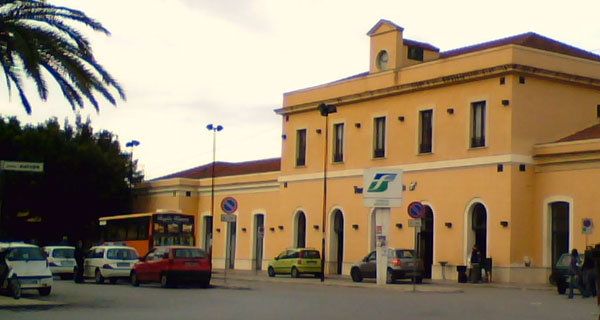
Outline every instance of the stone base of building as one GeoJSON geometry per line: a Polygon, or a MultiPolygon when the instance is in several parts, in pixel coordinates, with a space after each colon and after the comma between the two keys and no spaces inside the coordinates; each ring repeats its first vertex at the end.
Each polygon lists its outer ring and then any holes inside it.
{"type": "MultiPolygon", "coordinates": [[[[552,269],[543,267],[527,267],[515,266],[507,267],[493,266],[491,273],[486,273],[482,270],[482,281],[486,282],[486,281],[500,283],[542,284],[546,284],[549,283],[549,277],[552,269]]],[[[447,265],[443,267],[439,265],[434,265],[432,269],[432,279],[435,280],[443,280],[442,279],[458,281],[458,273],[456,269],[456,265],[447,265]]],[[[467,269],[467,274],[470,272],[467,269]]]]}

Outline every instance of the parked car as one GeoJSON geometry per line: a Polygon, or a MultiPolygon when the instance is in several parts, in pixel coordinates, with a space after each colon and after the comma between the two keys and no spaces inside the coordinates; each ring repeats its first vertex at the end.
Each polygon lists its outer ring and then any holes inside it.
{"type": "Polygon", "coordinates": [[[162,287],[170,287],[176,285],[198,284],[203,287],[209,287],[212,274],[212,266],[210,257],[203,249],[195,247],[185,246],[160,246],[151,249],[146,256],[141,258],[134,265],[130,274],[131,285],[138,286],[142,283],[160,283],[162,287]]]}
{"type": "MultiPolygon", "coordinates": [[[[556,263],[549,278],[551,284],[556,285],[558,294],[564,294],[569,286],[570,279],[569,274],[569,267],[571,258],[570,253],[563,253],[559,258],[556,263]]],[[[584,257],[584,253],[580,253],[580,260],[583,264],[584,257]]]]}
{"type": "Polygon", "coordinates": [[[268,275],[273,278],[277,274],[290,274],[292,278],[297,278],[304,274],[311,274],[317,278],[321,278],[321,262],[320,253],[318,250],[311,248],[291,248],[283,251],[269,263],[268,270],[268,275]]]}
{"type": "MultiPolygon", "coordinates": [[[[399,279],[414,279],[417,283],[421,283],[423,279],[424,267],[422,259],[415,257],[415,252],[411,249],[405,249],[387,248],[387,255],[388,262],[386,280],[391,283],[399,279]]],[[[372,251],[364,258],[352,266],[350,273],[351,277],[354,282],[360,282],[365,278],[377,278],[377,266],[376,251],[372,251]]]]}
{"type": "Polygon", "coordinates": [[[74,269],[76,265],[75,255],[75,247],[71,246],[46,246],[41,249],[43,249],[47,257],[49,263],[50,269],[53,275],[58,276],[62,279],[72,278],[74,274],[74,269]]]}
{"type": "Polygon", "coordinates": [[[2,265],[8,267],[8,270],[0,270],[4,274],[16,277],[20,284],[20,290],[28,290],[32,289],[38,291],[40,295],[45,296],[50,295],[53,282],[53,277],[48,262],[44,253],[37,245],[22,243],[10,242],[12,243],[0,243],[0,255],[4,260],[2,265]]]}
{"type": "Polygon", "coordinates": [[[84,263],[83,278],[93,278],[97,284],[103,284],[107,278],[111,284],[115,284],[120,279],[129,279],[132,267],[138,259],[138,254],[135,248],[123,245],[100,245],[91,247],[85,254],[84,263]]]}

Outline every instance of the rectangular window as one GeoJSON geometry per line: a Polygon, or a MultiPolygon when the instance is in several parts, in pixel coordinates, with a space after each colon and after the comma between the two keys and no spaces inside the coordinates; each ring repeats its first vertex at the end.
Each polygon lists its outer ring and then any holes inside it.
{"type": "Polygon", "coordinates": [[[420,61],[423,61],[424,59],[424,49],[416,46],[408,46],[408,59],[420,61]]]}
{"type": "Polygon", "coordinates": [[[432,153],[432,122],[433,110],[424,110],[420,112],[420,130],[419,153],[432,153]]]}
{"type": "Polygon", "coordinates": [[[379,117],[374,119],[374,147],[373,158],[381,158],[385,157],[385,139],[386,127],[385,129],[386,121],[386,117],[379,117]]]}
{"type": "Polygon", "coordinates": [[[481,147],[485,146],[485,124],[486,110],[486,106],[484,101],[472,103],[471,136],[471,148],[481,147]]]}
{"type": "Polygon", "coordinates": [[[333,162],[343,162],[344,158],[343,150],[344,144],[344,124],[342,123],[337,123],[339,124],[334,124],[333,149],[333,162]]]}
{"type": "Polygon", "coordinates": [[[307,133],[306,129],[299,129],[301,130],[297,130],[296,139],[296,166],[305,166],[306,164],[306,133],[307,133]]]}

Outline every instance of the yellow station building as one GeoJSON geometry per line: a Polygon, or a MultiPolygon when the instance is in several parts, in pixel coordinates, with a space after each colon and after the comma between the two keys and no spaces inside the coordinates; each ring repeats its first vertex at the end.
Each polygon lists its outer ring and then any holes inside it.
{"type": "Polygon", "coordinates": [[[471,246],[477,244],[484,256],[492,259],[493,282],[543,283],[547,281],[554,260],[572,248],[583,249],[600,241],[599,231],[592,225],[600,222],[600,56],[534,33],[527,33],[444,52],[430,44],[404,39],[402,26],[381,19],[367,34],[370,38],[370,68],[366,72],[333,82],[284,94],[282,107],[274,111],[282,120],[282,157],[239,163],[215,163],[214,175],[210,164],[143,183],[136,187],[136,211],[150,211],[165,207],[198,214],[197,243],[209,247],[210,232],[214,231],[213,254],[215,267],[250,270],[264,270],[269,260],[288,247],[302,246],[320,248],[325,238],[326,274],[349,274],[350,266],[376,247],[375,209],[364,206],[363,170],[372,168],[401,169],[403,173],[402,207],[391,208],[389,246],[418,249],[426,264],[427,276],[436,279],[457,277],[455,266],[467,264],[471,246]],[[417,200],[426,206],[422,226],[415,231],[407,213],[407,204],[417,200]],[[220,205],[224,198],[233,198],[237,203],[236,222],[222,222],[220,205]]]}

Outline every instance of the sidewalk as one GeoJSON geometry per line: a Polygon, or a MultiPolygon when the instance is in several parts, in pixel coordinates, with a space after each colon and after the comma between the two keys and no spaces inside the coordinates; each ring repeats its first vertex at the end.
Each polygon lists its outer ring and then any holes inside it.
{"type": "MultiPolygon", "coordinates": [[[[392,290],[402,292],[413,292],[448,293],[460,293],[469,288],[478,287],[507,288],[512,288],[524,290],[556,290],[556,288],[548,284],[521,284],[499,283],[481,283],[477,284],[465,283],[460,283],[450,280],[429,280],[425,279],[422,284],[414,285],[408,282],[400,282],[392,284],[378,285],[374,279],[367,279],[362,282],[357,283],[352,281],[349,275],[328,275],[323,282],[312,277],[302,277],[298,279],[285,275],[279,275],[272,278],[267,275],[266,271],[235,270],[213,269],[213,273],[211,285],[218,287],[232,287],[240,285],[239,281],[274,282],[282,283],[315,284],[320,284],[328,286],[335,286],[392,290]]],[[[0,309],[10,308],[43,307],[63,305],[65,303],[26,298],[15,299],[4,295],[0,295],[0,309]]]]}

